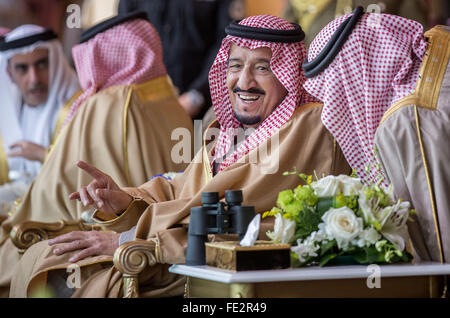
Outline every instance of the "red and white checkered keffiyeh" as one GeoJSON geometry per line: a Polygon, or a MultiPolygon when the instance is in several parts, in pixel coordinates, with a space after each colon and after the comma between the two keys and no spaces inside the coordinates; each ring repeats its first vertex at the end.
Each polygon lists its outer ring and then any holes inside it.
{"type": "Polygon", "coordinates": [[[135,19],[118,25],[96,35],[88,41],[73,47],[72,52],[80,83],[84,92],[75,100],[65,121],[64,126],[69,122],[83,102],[89,97],[99,91],[112,86],[127,84],[138,84],[166,74],[166,69],[163,61],[161,40],[155,28],[149,22],[142,19],[135,19]]]}
{"type": "MultiPolygon", "coordinates": [[[[393,15],[366,13],[362,17],[334,60],[321,74],[307,80],[304,86],[309,93],[323,101],[322,121],[327,128],[335,137],[351,167],[356,170],[359,177],[365,182],[374,181],[376,169],[366,175],[365,168],[374,160],[374,138],[376,130],[383,115],[392,103],[410,94],[414,91],[422,59],[427,46],[423,33],[423,27],[417,22],[393,15]]],[[[329,40],[339,25],[350,16],[345,15],[329,23],[316,37],[310,45],[308,58],[309,62],[316,57],[329,40]]]]}
{"type": "MultiPolygon", "coordinates": [[[[221,161],[232,145],[237,129],[242,126],[234,117],[230,98],[227,89],[226,80],[228,57],[231,43],[247,48],[252,49],[267,47],[272,50],[272,56],[270,64],[273,73],[288,92],[285,98],[245,141],[241,143],[234,152],[222,161],[218,171],[223,170],[234,163],[250,151],[269,138],[290,119],[295,109],[302,104],[317,101],[303,89],[302,85],[305,81],[301,65],[306,56],[306,49],[303,42],[291,43],[269,42],[243,38],[228,35],[222,42],[222,45],[212,66],[209,73],[209,79],[212,101],[215,113],[221,128],[219,137],[215,147],[214,160],[221,161]]],[[[238,24],[262,28],[281,30],[288,30],[294,28],[291,23],[283,19],[268,15],[260,15],[246,18],[238,24]]]]}

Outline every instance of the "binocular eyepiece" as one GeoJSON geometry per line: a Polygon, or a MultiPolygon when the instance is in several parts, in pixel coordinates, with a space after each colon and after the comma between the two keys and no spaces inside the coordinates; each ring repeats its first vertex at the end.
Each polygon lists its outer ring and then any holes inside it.
{"type": "Polygon", "coordinates": [[[214,234],[235,233],[239,235],[239,241],[243,238],[246,232],[248,225],[255,215],[255,210],[253,206],[242,206],[243,196],[241,190],[225,190],[225,202],[220,202],[218,192],[202,192],[202,206],[192,207],[191,210],[188,234],[188,244],[186,254],[186,265],[206,265],[205,244],[207,240],[207,234],[214,234]]]}

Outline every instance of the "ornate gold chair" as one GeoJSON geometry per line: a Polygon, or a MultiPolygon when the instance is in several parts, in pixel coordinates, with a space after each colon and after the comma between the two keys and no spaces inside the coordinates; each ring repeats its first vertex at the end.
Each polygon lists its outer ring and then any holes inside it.
{"type": "MultiPolygon", "coordinates": [[[[122,273],[123,277],[123,298],[135,298],[139,297],[139,292],[138,275],[148,266],[152,266],[156,264],[155,249],[155,243],[151,241],[140,240],[136,240],[122,244],[116,251],[114,257],[114,265],[118,271],[122,273]]],[[[98,224],[90,224],[86,223],[82,220],[69,222],[69,221],[60,220],[60,221],[52,223],[29,221],[24,222],[14,226],[10,234],[13,243],[19,249],[19,253],[23,253],[30,247],[38,242],[56,237],[72,231],[79,231],[104,230],[102,226],[98,224]]]]}
{"type": "Polygon", "coordinates": [[[103,230],[102,225],[86,223],[82,220],[76,221],[68,221],[60,220],[60,221],[51,223],[31,221],[25,221],[13,227],[10,234],[11,239],[15,246],[19,249],[19,253],[23,253],[34,244],[40,241],[51,239],[60,235],[74,231],[80,231],[103,230]]]}
{"type": "Polygon", "coordinates": [[[155,243],[151,241],[141,240],[135,240],[123,244],[115,251],[114,258],[114,265],[117,270],[122,273],[123,279],[123,298],[135,298],[139,297],[139,291],[138,276],[147,266],[154,266],[157,262],[155,254],[155,243]]]}

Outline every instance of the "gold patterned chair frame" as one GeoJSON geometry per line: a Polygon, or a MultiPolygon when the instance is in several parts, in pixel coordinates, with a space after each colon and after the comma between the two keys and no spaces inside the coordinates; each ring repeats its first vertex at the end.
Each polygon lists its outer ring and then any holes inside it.
{"type": "MultiPolygon", "coordinates": [[[[114,265],[118,271],[122,273],[123,279],[123,298],[135,298],[139,297],[139,291],[138,276],[145,268],[156,264],[155,249],[155,243],[151,241],[139,240],[135,240],[123,244],[115,251],[114,258],[114,265]]],[[[97,224],[87,224],[82,221],[72,222],[62,220],[52,223],[26,221],[13,227],[10,236],[15,246],[19,249],[19,253],[23,253],[30,247],[38,242],[56,237],[60,235],[74,231],[80,231],[103,230],[103,227],[97,224]]]]}
{"type": "Polygon", "coordinates": [[[81,220],[77,221],[67,221],[62,220],[53,223],[29,221],[25,221],[14,226],[11,231],[10,234],[11,239],[15,246],[19,249],[19,253],[23,253],[34,244],[41,241],[51,239],[60,235],[74,231],[88,231],[95,230],[99,231],[103,230],[102,226],[95,224],[88,224],[81,220]]]}
{"type": "Polygon", "coordinates": [[[140,273],[147,267],[154,266],[157,262],[155,255],[155,243],[151,241],[141,240],[134,240],[123,244],[115,251],[114,258],[114,265],[117,270],[122,273],[123,281],[123,298],[139,298],[139,289],[138,278],[140,273]]]}

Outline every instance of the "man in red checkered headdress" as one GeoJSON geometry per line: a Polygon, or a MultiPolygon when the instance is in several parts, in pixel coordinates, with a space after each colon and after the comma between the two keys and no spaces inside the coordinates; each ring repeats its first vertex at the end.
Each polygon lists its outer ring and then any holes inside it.
{"type": "Polygon", "coordinates": [[[423,28],[418,22],[393,15],[368,13],[363,13],[362,8],[356,8],[353,14],[342,16],[331,22],[318,34],[310,46],[308,62],[304,64],[305,74],[308,78],[304,86],[309,93],[323,101],[324,105],[322,116],[323,123],[335,137],[350,165],[364,182],[380,182],[381,186],[393,185],[395,196],[411,202],[416,212],[415,221],[408,224],[410,237],[413,244],[415,261],[450,262],[450,170],[447,162],[450,157],[448,142],[450,138],[450,94],[449,89],[450,27],[438,26],[423,34],[423,28]],[[349,37],[343,40],[338,36],[345,33],[349,37]]]}
{"type": "MultiPolygon", "coordinates": [[[[83,279],[81,287],[66,293],[74,297],[119,297],[134,291],[121,289],[122,274],[111,263],[113,255],[119,253],[136,239],[146,241],[155,264],[143,270],[139,284],[143,286],[141,296],[148,297],[182,295],[184,291],[184,279],[167,271],[171,264],[184,263],[190,212],[190,208],[201,205],[202,192],[217,192],[221,201],[226,190],[242,189],[244,205],[254,206],[257,213],[270,210],[280,191],[298,186],[298,176],[283,176],[283,172],[296,169],[305,173],[329,174],[350,173],[350,169],[339,148],[320,121],[322,107],[301,88],[304,80],[301,64],[307,55],[302,40],[304,35],[299,26],[273,16],[262,15],[246,18],[239,23],[231,23],[226,30],[227,35],[210,70],[209,79],[213,105],[217,119],[205,132],[203,147],[185,171],[171,180],[156,178],[137,188],[121,188],[106,174],[83,161],[77,164],[95,179],[85,188],[71,194],[71,198],[86,202],[97,209],[93,217],[115,233],[74,232],[34,245],[25,253],[12,285],[12,296],[28,296],[38,284],[46,284],[42,277],[63,279],[66,271],[52,271],[55,263],[68,267],[72,261],[81,266],[83,279]]],[[[260,232],[262,237],[272,227],[271,220],[265,219],[260,232]]],[[[59,289],[55,279],[45,285],[59,289]]]]}

